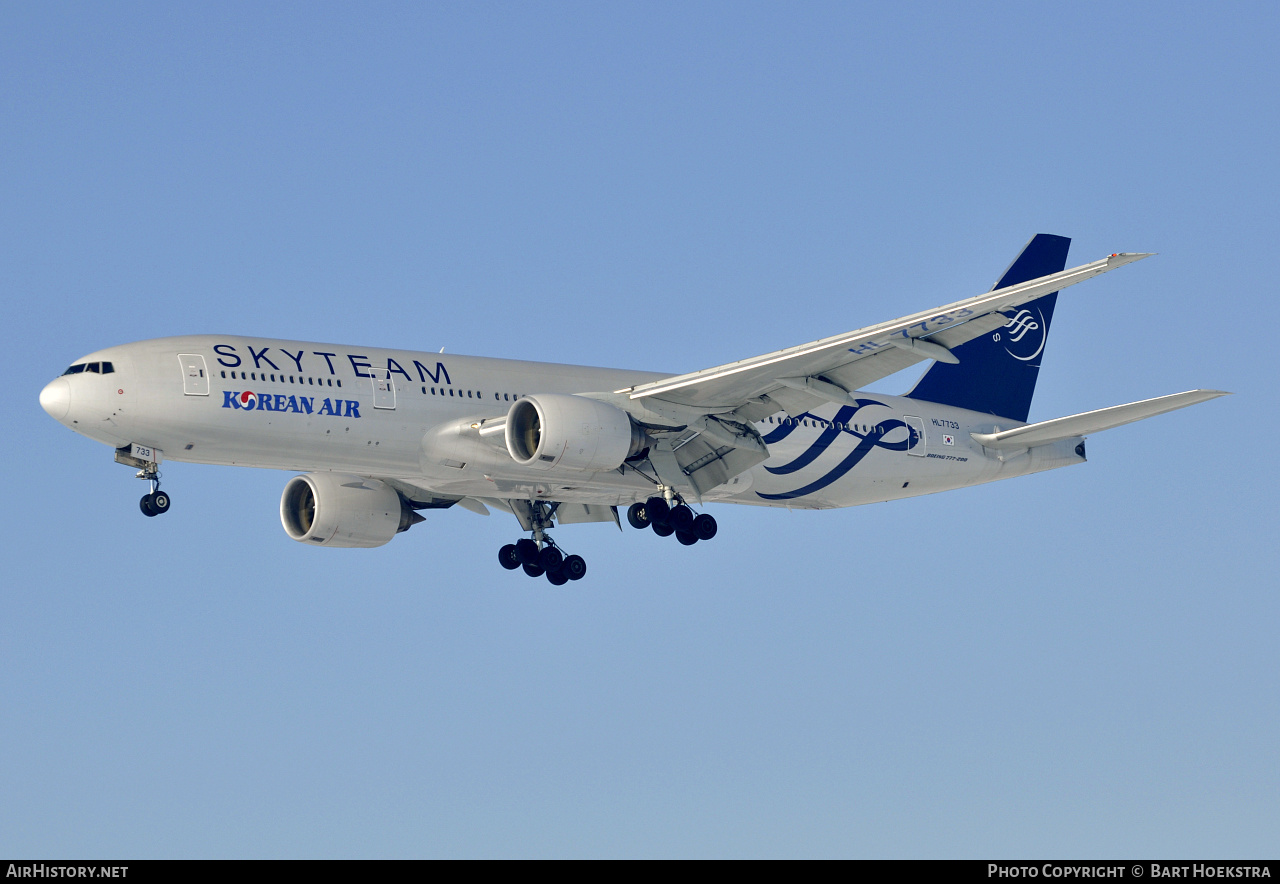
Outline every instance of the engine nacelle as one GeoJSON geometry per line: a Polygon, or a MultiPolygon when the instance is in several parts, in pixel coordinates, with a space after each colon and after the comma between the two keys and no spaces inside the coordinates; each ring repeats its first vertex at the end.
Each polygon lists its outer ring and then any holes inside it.
{"type": "Polygon", "coordinates": [[[589,472],[604,472],[616,469],[628,458],[643,451],[649,441],[642,430],[634,425],[626,412],[610,404],[580,396],[561,394],[538,394],[517,400],[508,411],[505,428],[505,439],[508,452],[515,462],[522,466],[540,470],[567,469],[589,472]]]}
{"type": "Polygon", "coordinates": [[[370,548],[384,545],[398,533],[423,520],[394,489],[383,482],[353,475],[323,472],[296,476],[287,483],[281,498],[281,520],[286,533],[294,540],[327,547],[370,548]]]}

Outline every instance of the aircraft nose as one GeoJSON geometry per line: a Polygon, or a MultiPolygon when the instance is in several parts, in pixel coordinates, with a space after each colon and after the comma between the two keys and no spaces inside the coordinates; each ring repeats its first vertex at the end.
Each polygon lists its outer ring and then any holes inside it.
{"type": "Polygon", "coordinates": [[[61,421],[65,418],[69,411],[71,396],[70,386],[66,378],[60,377],[45,386],[41,392],[39,398],[40,404],[48,414],[56,420],[61,421]]]}

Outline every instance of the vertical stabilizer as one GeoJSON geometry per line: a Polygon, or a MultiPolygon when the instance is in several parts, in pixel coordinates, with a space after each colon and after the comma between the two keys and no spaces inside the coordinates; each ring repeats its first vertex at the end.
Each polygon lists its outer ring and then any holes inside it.
{"type": "MultiPolygon", "coordinates": [[[[1027,420],[1057,296],[1056,291],[1008,312],[1009,322],[994,333],[981,336],[951,349],[959,361],[955,364],[937,362],[928,369],[908,397],[992,414],[1020,421],[1027,420]]],[[[993,287],[993,291],[1064,270],[1071,238],[1038,233],[1029,242],[993,287]]]]}

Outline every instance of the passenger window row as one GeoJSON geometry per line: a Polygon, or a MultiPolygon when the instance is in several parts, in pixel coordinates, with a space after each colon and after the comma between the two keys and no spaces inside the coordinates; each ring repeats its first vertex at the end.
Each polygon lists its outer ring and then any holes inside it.
{"type": "MultiPolygon", "coordinates": [[[[455,391],[452,387],[431,387],[421,386],[422,395],[435,395],[462,398],[464,391],[460,390],[455,391]]],[[[522,394],[495,393],[494,398],[499,401],[514,401],[520,398],[522,394]]],[[[468,391],[465,392],[466,398],[482,399],[483,395],[481,391],[468,391]]]]}
{"type": "MultiPolygon", "coordinates": [[[[238,378],[242,380],[253,380],[265,383],[268,379],[272,382],[335,387],[335,378],[318,378],[279,374],[278,378],[274,373],[238,372],[238,378]]],[[[230,371],[230,379],[237,379],[237,371],[230,371]]],[[[228,378],[228,372],[224,370],[220,373],[223,378],[228,378]]],[[[341,379],[336,379],[336,387],[342,387],[341,379]]]]}
{"type": "Polygon", "coordinates": [[[870,432],[870,426],[865,424],[851,424],[839,422],[833,422],[820,419],[810,419],[778,418],[770,417],[761,423],[784,425],[794,425],[798,424],[808,427],[831,427],[841,431],[870,432]]]}
{"type": "MultiPolygon", "coordinates": [[[[249,380],[284,383],[342,387],[342,379],[306,377],[262,372],[231,371],[221,370],[221,378],[249,380]]],[[[464,391],[441,387],[430,387],[430,395],[448,396],[462,398],[464,391]]],[[[91,363],[87,365],[73,365],[64,374],[75,374],[84,371],[99,371],[99,363],[91,363]]],[[[522,394],[495,393],[493,398],[500,401],[514,401],[520,398],[522,394]]],[[[466,390],[466,398],[482,399],[483,395],[481,391],[466,390]]],[[[109,373],[114,370],[110,362],[103,362],[102,373],[109,373]]],[[[424,395],[428,394],[428,387],[422,385],[421,390],[424,395]]]]}
{"type": "Polygon", "coordinates": [[[86,372],[93,373],[109,374],[114,372],[113,362],[108,361],[96,362],[72,365],[62,374],[67,375],[72,375],[86,372]]]}

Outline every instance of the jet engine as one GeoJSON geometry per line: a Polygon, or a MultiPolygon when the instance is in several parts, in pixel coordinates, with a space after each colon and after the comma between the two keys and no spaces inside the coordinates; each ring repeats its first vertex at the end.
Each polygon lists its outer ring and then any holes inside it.
{"type": "Polygon", "coordinates": [[[346,474],[322,472],[296,476],[288,482],[282,495],[280,508],[282,524],[287,534],[294,540],[328,547],[369,548],[384,545],[396,535],[423,520],[395,490],[382,481],[346,474]]]}
{"type": "Polygon", "coordinates": [[[627,459],[644,451],[649,442],[642,429],[634,425],[626,412],[610,404],[576,395],[556,394],[538,394],[517,400],[509,410],[505,426],[505,440],[508,453],[518,465],[540,470],[567,469],[589,472],[603,472],[616,469],[627,459]]]}

